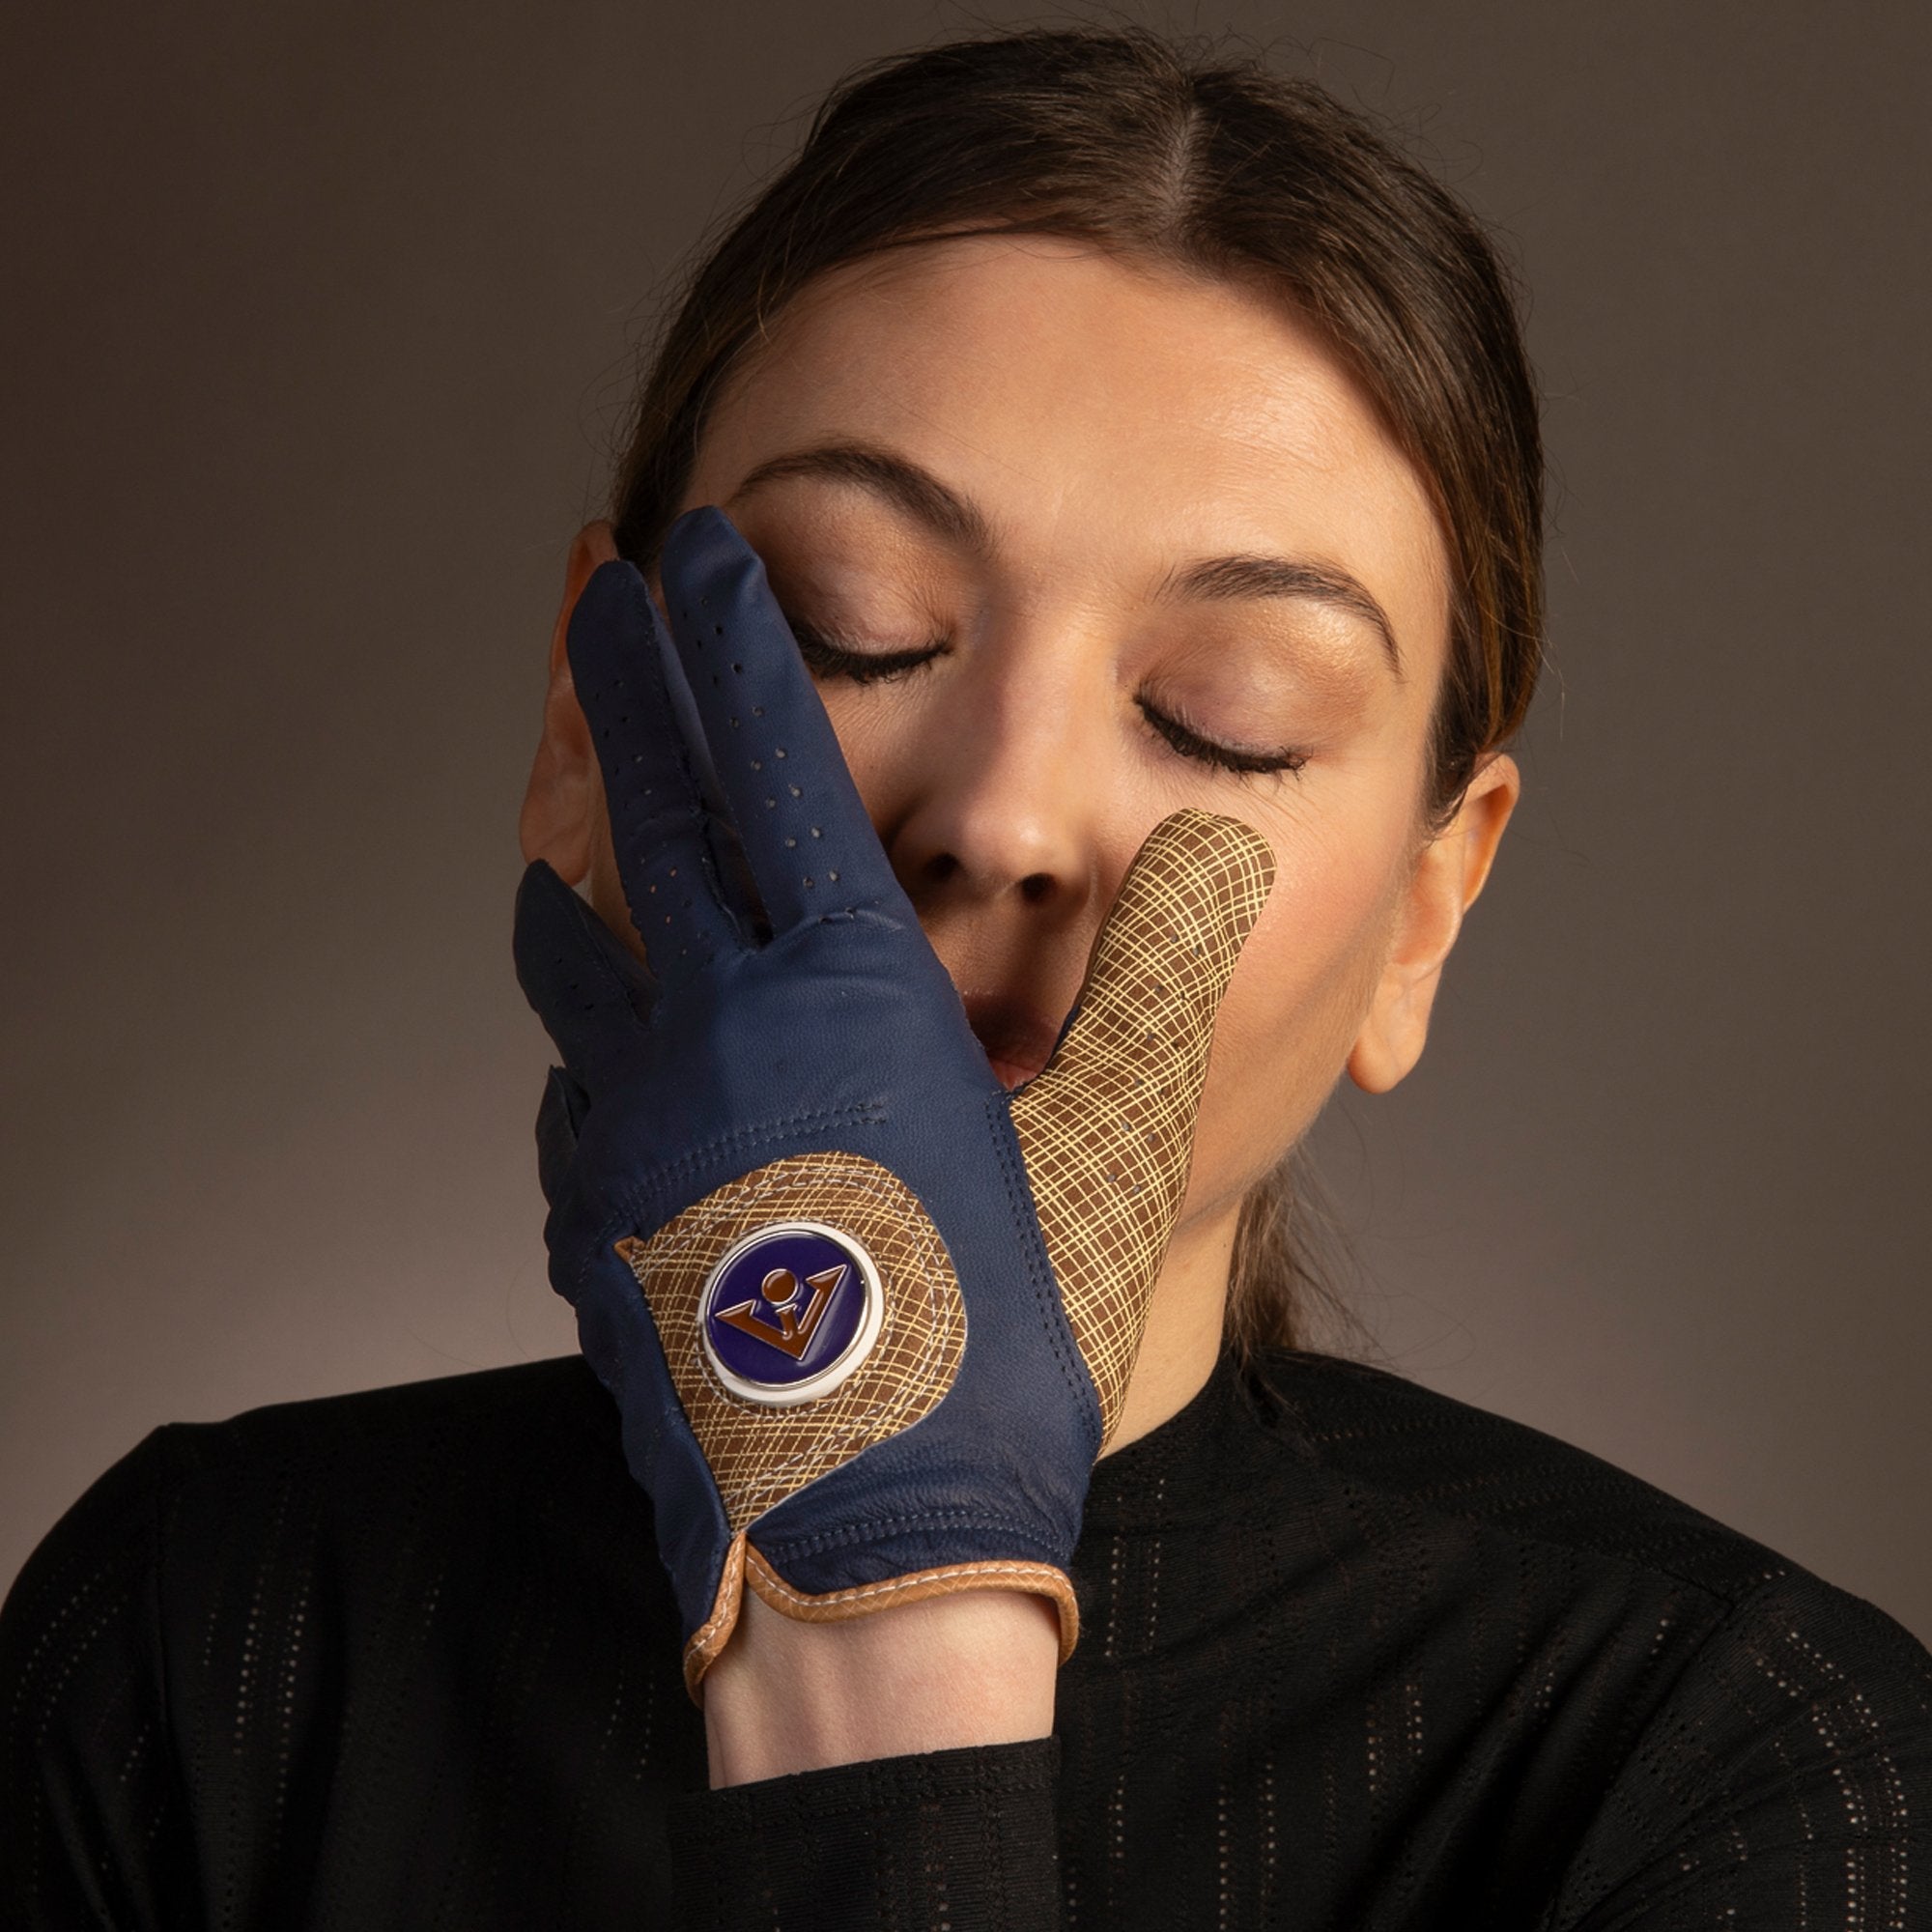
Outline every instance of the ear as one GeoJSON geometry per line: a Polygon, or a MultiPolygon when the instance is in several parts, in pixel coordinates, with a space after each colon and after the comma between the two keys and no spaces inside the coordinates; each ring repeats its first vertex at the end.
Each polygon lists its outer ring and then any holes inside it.
{"type": "Polygon", "coordinates": [[[1389,1091],[1412,1069],[1423,1052],[1431,1010],[1443,965],[1460,932],[1463,916],[1480,894],[1521,786],[1518,767],[1509,755],[1495,753],[1472,779],[1452,823],[1421,851],[1395,915],[1392,947],[1347,1065],[1356,1086],[1374,1094],[1389,1091]]]}
{"type": "Polygon", "coordinates": [[[574,691],[566,645],[569,622],[579,596],[595,569],[617,556],[611,525],[601,521],[586,525],[572,541],[563,596],[551,641],[543,727],[521,813],[520,838],[525,862],[544,858],[569,885],[579,884],[588,871],[602,814],[602,791],[588,728],[574,691]]]}

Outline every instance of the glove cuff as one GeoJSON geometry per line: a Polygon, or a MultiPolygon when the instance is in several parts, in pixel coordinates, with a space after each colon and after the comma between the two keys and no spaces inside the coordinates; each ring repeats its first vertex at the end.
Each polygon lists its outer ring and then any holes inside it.
{"type": "Polygon", "coordinates": [[[702,1706],[699,1686],[706,1671],[724,1650],[737,1623],[747,1586],[771,1607],[799,1622],[815,1623],[838,1621],[930,1598],[978,1589],[1007,1589],[1043,1595],[1056,1605],[1060,1625],[1059,1662],[1064,1665],[1074,1652],[1079,1631],[1078,1604],[1070,1578],[1056,1565],[1021,1560],[980,1560],[950,1564],[820,1594],[801,1593],[784,1580],[741,1531],[731,1539],[712,1613],[688,1641],[684,1655],[684,1679],[693,1701],[702,1706]]]}

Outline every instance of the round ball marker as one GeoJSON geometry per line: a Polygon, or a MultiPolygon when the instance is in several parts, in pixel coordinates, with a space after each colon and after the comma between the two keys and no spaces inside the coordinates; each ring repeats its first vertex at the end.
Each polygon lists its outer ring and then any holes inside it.
{"type": "Polygon", "coordinates": [[[799,1220],[772,1223],[739,1239],[724,1253],[706,1279],[700,1301],[700,1331],[706,1361],[724,1388],[745,1401],[787,1407],[814,1400],[836,1390],[858,1369],[877,1341],[883,1322],[883,1294],[876,1266],[863,1244],[824,1223],[799,1220]]]}

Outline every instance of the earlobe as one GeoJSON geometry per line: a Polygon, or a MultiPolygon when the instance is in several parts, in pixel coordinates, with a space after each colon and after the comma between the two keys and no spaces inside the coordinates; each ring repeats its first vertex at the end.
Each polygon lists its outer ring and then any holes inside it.
{"type": "Polygon", "coordinates": [[[1421,1057],[1442,967],[1459,935],[1463,915],[1482,891],[1521,785],[1515,760],[1499,752],[1477,771],[1451,824],[1419,854],[1396,915],[1391,948],[1347,1064],[1350,1076],[1362,1091],[1378,1094],[1390,1090],[1410,1072],[1421,1057]]]}
{"type": "Polygon", "coordinates": [[[617,557],[611,525],[601,521],[585,526],[573,540],[567,564],[565,586],[551,642],[542,731],[520,816],[520,842],[526,863],[543,858],[568,884],[579,884],[588,872],[602,809],[602,792],[589,733],[572,683],[566,642],[570,618],[582,588],[599,566],[617,557]]]}

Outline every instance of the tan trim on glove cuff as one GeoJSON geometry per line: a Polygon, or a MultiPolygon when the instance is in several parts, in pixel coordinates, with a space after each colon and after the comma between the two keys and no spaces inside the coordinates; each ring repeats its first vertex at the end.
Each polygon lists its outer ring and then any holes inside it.
{"type": "Polygon", "coordinates": [[[746,1583],[764,1603],[792,1619],[810,1624],[838,1621],[929,1598],[978,1589],[1010,1589],[1044,1595],[1056,1605],[1060,1623],[1059,1663],[1065,1664],[1073,1653],[1079,1634],[1079,1612],[1073,1585],[1064,1571],[1049,1564],[1012,1560],[989,1560],[950,1565],[817,1595],[798,1592],[780,1576],[740,1531],[729,1545],[712,1614],[688,1642],[684,1658],[685,1682],[695,1703],[701,1704],[699,1683],[727,1642],[738,1621],[746,1583]]]}

